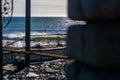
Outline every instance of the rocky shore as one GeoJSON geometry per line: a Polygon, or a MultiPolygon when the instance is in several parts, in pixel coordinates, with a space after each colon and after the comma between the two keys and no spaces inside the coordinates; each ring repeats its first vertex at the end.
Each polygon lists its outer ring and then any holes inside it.
{"type": "Polygon", "coordinates": [[[8,75],[4,76],[4,80],[66,80],[66,76],[64,75],[66,75],[65,70],[66,66],[70,63],[70,61],[62,59],[59,59],[55,60],[42,62],[38,62],[32,63],[28,66],[30,67],[27,67],[21,71],[16,73],[12,75],[6,76],[8,75]]]}

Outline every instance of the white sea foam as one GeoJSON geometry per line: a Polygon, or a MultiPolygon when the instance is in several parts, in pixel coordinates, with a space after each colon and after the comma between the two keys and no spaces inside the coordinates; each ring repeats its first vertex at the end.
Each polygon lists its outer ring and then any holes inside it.
{"type": "MultiPolygon", "coordinates": [[[[31,41],[31,47],[36,46],[34,45],[38,44],[42,46],[49,46],[47,45],[56,46],[57,44],[57,42],[56,41],[46,42],[48,41],[43,41],[39,42],[31,41]]],[[[12,45],[9,46],[11,47],[25,47],[25,41],[19,41],[17,42],[16,42],[12,45]]],[[[3,46],[5,46],[5,44],[9,42],[9,43],[15,41],[13,40],[3,40],[3,46]]],[[[65,41],[60,42],[64,45],[65,45],[65,41]]]]}
{"type": "MultiPolygon", "coordinates": [[[[14,45],[9,45],[9,47],[25,47],[25,41],[19,41],[13,44],[14,45]]],[[[14,42],[14,40],[3,40],[3,46],[4,46],[8,43],[14,42]]]]}
{"type": "MultiPolygon", "coordinates": [[[[4,37],[11,38],[20,38],[25,36],[25,32],[13,32],[9,33],[3,34],[4,37]]],[[[46,35],[48,33],[42,32],[31,32],[31,35],[46,35]]]]}
{"type": "Polygon", "coordinates": [[[13,33],[9,33],[3,34],[4,37],[11,38],[20,38],[26,35],[25,34],[24,32],[11,32],[13,33]]]}
{"type": "Polygon", "coordinates": [[[44,32],[31,32],[31,35],[46,35],[48,33],[44,32]]]}
{"type": "MultiPolygon", "coordinates": [[[[4,45],[9,42],[12,42],[19,38],[21,38],[25,36],[25,33],[23,32],[13,32],[11,33],[7,33],[2,35],[8,39],[4,40],[3,41],[3,45],[4,45]]],[[[36,45],[37,44],[44,45],[42,46],[51,45],[57,45],[57,42],[55,41],[54,40],[49,42],[50,41],[43,41],[45,40],[39,42],[33,41],[31,41],[31,47],[36,45]]],[[[16,42],[12,45],[9,46],[13,47],[25,47],[25,41],[23,41],[26,39],[24,39],[21,41],[16,42]]],[[[46,35],[49,33],[41,32],[34,31],[30,33],[32,34],[30,35],[46,35]]],[[[62,44],[66,43],[64,42],[66,41],[62,42],[62,44]]],[[[31,38],[32,38],[32,37],[31,36],[31,38]]]]}

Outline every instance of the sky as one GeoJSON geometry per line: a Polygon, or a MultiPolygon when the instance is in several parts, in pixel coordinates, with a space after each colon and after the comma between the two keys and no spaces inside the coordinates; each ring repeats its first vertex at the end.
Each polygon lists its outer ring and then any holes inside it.
{"type": "MultiPolygon", "coordinates": [[[[67,16],[66,11],[67,13],[67,0],[31,0],[31,16],[56,16],[60,17],[58,16],[62,17],[66,17],[67,16]]],[[[13,15],[16,16],[25,16],[25,0],[14,0],[14,11],[13,15]]]]}

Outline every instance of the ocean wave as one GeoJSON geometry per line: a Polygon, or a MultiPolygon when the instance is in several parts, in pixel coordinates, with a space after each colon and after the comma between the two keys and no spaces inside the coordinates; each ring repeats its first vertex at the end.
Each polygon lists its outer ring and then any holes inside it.
{"type": "Polygon", "coordinates": [[[49,33],[43,32],[31,32],[31,35],[47,35],[49,33]]]}
{"type": "MultiPolygon", "coordinates": [[[[3,34],[3,38],[5,39],[9,39],[7,40],[12,39],[21,38],[25,36],[25,32],[10,32],[12,33],[7,33],[3,34]]],[[[48,33],[41,32],[43,33],[39,32],[31,32],[31,35],[46,35],[48,33]]]]}
{"type": "MultiPolygon", "coordinates": [[[[46,46],[51,45],[52,46],[56,46],[57,44],[57,42],[55,41],[48,42],[46,41],[42,41],[38,42],[34,41],[31,41],[30,45],[31,43],[31,47],[33,47],[37,45],[46,46]]],[[[18,41],[11,45],[8,46],[10,47],[25,47],[25,41],[24,40],[22,41],[18,41]]],[[[3,46],[4,46],[8,43],[14,42],[14,40],[3,40],[3,46]]],[[[61,41],[61,44],[65,45],[67,43],[65,41],[61,41]]]]}
{"type": "MultiPolygon", "coordinates": [[[[12,38],[12,40],[24,37],[25,36],[25,32],[11,32],[9,33],[4,33],[3,35],[3,39],[6,39],[11,40],[12,38]]],[[[64,31],[58,31],[54,32],[56,31],[51,32],[47,32],[46,30],[46,32],[42,31],[43,32],[39,31],[33,31],[31,32],[31,36],[34,35],[44,35],[57,34],[66,34],[66,32],[64,31]]]]}
{"type": "Polygon", "coordinates": [[[3,37],[8,38],[20,38],[26,35],[25,34],[24,32],[13,32],[4,34],[3,33],[3,37]]]}

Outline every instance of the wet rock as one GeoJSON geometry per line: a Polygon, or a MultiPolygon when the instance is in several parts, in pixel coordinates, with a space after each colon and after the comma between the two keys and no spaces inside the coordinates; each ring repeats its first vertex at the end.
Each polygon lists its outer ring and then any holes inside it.
{"type": "Polygon", "coordinates": [[[15,66],[17,66],[17,71],[19,71],[25,68],[26,64],[25,66],[25,58],[24,57],[16,56],[14,63],[15,66]]]}
{"type": "Polygon", "coordinates": [[[31,68],[36,69],[37,67],[38,66],[30,65],[31,68]]]}
{"type": "Polygon", "coordinates": [[[9,71],[15,71],[17,69],[16,66],[15,66],[12,64],[6,64],[8,65],[4,65],[3,68],[4,70],[9,71]]]}
{"type": "Polygon", "coordinates": [[[49,73],[54,73],[56,71],[54,69],[47,67],[49,68],[45,68],[45,71],[49,73]]]}
{"type": "MultiPolygon", "coordinates": [[[[58,59],[56,60],[43,62],[39,62],[39,63],[32,64],[28,67],[21,71],[15,74],[14,73],[14,78],[16,78],[18,80],[22,77],[22,80],[25,80],[23,79],[28,80],[66,80],[65,71],[65,66],[67,65],[67,61],[63,59],[58,59]],[[33,78],[35,79],[33,79],[32,77],[27,76],[30,72],[35,74],[36,75],[38,76],[33,78]]],[[[10,80],[13,80],[13,75],[8,76],[12,79],[10,80]]]]}

